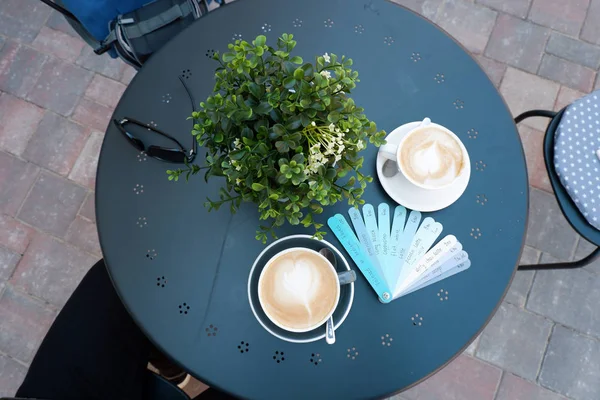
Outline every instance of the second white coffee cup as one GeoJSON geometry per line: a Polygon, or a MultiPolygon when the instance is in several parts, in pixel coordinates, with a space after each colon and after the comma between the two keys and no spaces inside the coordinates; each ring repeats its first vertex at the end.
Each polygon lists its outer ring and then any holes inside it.
{"type": "Polygon", "coordinates": [[[430,118],[425,118],[420,124],[405,135],[402,139],[399,144],[387,144],[380,147],[379,152],[383,157],[395,162],[398,170],[409,182],[423,189],[432,190],[442,189],[451,185],[460,177],[467,172],[464,165],[468,165],[468,153],[462,141],[452,131],[441,125],[431,122],[430,118]],[[416,181],[410,175],[406,170],[401,159],[401,154],[404,144],[414,135],[424,131],[428,127],[435,128],[450,136],[458,145],[461,149],[463,161],[461,166],[452,180],[443,184],[438,184],[434,185],[416,181]]]}

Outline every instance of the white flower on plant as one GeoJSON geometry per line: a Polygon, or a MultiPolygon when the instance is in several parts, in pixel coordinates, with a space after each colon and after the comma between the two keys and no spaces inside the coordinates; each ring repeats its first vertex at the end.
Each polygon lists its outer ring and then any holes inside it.
{"type": "Polygon", "coordinates": [[[322,76],[327,79],[330,79],[331,77],[331,73],[329,71],[325,70],[324,70],[320,72],[321,76],[322,76]]]}
{"type": "Polygon", "coordinates": [[[336,130],[336,128],[334,124],[332,122],[328,127],[331,132],[334,133],[336,130]]]}
{"type": "Polygon", "coordinates": [[[236,138],[234,141],[234,147],[237,149],[241,149],[242,146],[240,141],[239,138],[236,138]]]}
{"type": "Polygon", "coordinates": [[[342,157],[341,158],[341,154],[340,156],[339,154],[335,156],[335,162],[340,161],[342,157]]]}
{"type": "Polygon", "coordinates": [[[318,143],[310,147],[310,154],[308,158],[308,165],[305,171],[305,174],[308,175],[317,173],[320,166],[324,165],[327,160],[325,156],[320,152],[320,146],[318,143]]]}
{"type": "Polygon", "coordinates": [[[364,144],[362,140],[360,140],[358,141],[356,146],[358,150],[361,150],[365,148],[364,144]]]}
{"type": "Polygon", "coordinates": [[[238,178],[236,179],[236,183],[238,186],[241,185],[242,181],[242,179],[238,178]]]}
{"type": "Polygon", "coordinates": [[[336,89],[335,87],[335,91],[341,91],[342,87],[341,84],[337,84],[336,89]]]}
{"type": "Polygon", "coordinates": [[[330,57],[328,53],[325,53],[323,56],[325,62],[329,63],[330,61],[330,57]]]}
{"type": "Polygon", "coordinates": [[[242,167],[243,166],[237,165],[235,169],[237,170],[235,171],[241,171],[242,167]]]}
{"type": "Polygon", "coordinates": [[[316,125],[315,121],[312,121],[311,124],[312,126],[316,126],[316,125]]]}

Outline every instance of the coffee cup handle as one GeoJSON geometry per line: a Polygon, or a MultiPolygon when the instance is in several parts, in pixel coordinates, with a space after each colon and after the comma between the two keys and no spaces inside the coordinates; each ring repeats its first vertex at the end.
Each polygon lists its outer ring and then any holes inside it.
{"type": "Polygon", "coordinates": [[[379,154],[381,154],[384,158],[397,162],[397,158],[398,146],[397,144],[385,144],[379,148],[379,154]]]}
{"type": "MultiPolygon", "coordinates": [[[[398,144],[391,144],[389,143],[384,145],[379,148],[379,153],[385,158],[397,162],[398,144]]],[[[418,128],[431,124],[431,119],[427,117],[421,121],[418,128]]]]}
{"type": "Polygon", "coordinates": [[[349,284],[355,281],[357,278],[355,271],[351,270],[347,270],[349,271],[338,272],[338,278],[340,286],[344,285],[349,284]]]}

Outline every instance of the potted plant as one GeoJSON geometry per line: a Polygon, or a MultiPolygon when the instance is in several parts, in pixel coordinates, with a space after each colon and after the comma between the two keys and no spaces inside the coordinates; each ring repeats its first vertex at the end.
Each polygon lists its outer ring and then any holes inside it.
{"type": "Polygon", "coordinates": [[[345,198],[350,205],[364,204],[361,197],[367,184],[373,179],[360,172],[364,159],[358,155],[369,142],[377,146],[384,143],[385,131],[377,131],[376,124],[368,119],[349,96],[358,81],[358,72],[351,70],[352,59],[327,53],[317,57],[315,63],[305,63],[302,58],[291,54],[296,44],[291,34],[283,34],[277,41],[276,49],[267,45],[265,36],[259,36],[250,43],[239,39],[228,46],[229,52],[213,57],[220,64],[215,73],[216,82],[213,94],[200,104],[201,110],[193,113],[194,127],[192,132],[199,144],[207,149],[205,165],[188,165],[184,168],[167,171],[169,179],[176,181],[183,175],[187,178],[204,170],[206,179],[213,177],[225,177],[219,200],[207,199],[205,206],[212,210],[227,204],[234,213],[243,201],[257,203],[262,222],[255,238],[265,243],[269,232],[275,238],[274,228],[287,223],[315,228],[315,237],[323,238],[322,224],[315,222],[315,215],[323,212],[323,208],[345,198]]]}

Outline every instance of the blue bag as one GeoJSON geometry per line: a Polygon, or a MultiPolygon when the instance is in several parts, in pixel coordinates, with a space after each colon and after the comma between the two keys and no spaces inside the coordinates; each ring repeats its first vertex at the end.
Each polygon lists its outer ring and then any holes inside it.
{"type": "MultiPolygon", "coordinates": [[[[208,5],[212,0],[53,0],[40,0],[63,14],[67,20],[86,42],[92,46],[96,54],[107,52],[113,57],[119,57],[132,66],[140,68],[149,57],[170,39],[197,19],[208,12],[208,5]]],[[[223,0],[214,0],[220,5],[225,4],[223,0]]]]}

